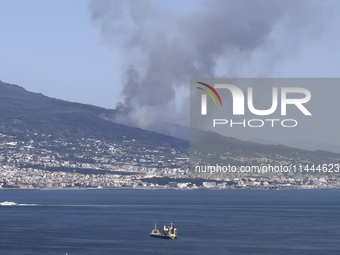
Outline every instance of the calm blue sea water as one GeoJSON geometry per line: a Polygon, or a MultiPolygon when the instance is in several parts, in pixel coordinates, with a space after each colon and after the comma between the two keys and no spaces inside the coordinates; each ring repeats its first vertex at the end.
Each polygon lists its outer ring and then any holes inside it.
{"type": "Polygon", "coordinates": [[[0,190],[0,201],[8,200],[27,205],[7,207],[0,206],[0,254],[12,255],[23,254],[67,254],[71,255],[132,254],[248,254],[281,254],[317,255],[340,254],[340,190],[290,190],[276,191],[242,190],[212,191],[208,190],[190,191],[162,190],[72,190],[49,191],[0,190]],[[149,233],[153,229],[155,220],[160,228],[172,221],[178,229],[179,238],[174,241],[150,238],[149,233]]]}

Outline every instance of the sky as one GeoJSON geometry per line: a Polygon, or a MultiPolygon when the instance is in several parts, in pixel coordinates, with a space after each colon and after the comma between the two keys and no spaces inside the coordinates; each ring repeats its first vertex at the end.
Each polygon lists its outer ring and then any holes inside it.
{"type": "Polygon", "coordinates": [[[1,0],[0,15],[1,19],[0,28],[1,37],[0,44],[0,80],[21,86],[30,91],[42,93],[48,96],[61,99],[112,108],[119,99],[119,87],[115,84],[118,82],[120,56],[119,51],[108,47],[102,43],[98,31],[91,20],[87,7],[87,1],[46,1],[34,0],[30,1],[20,0],[9,1],[1,0]]]}
{"type": "Polygon", "coordinates": [[[189,105],[188,100],[190,77],[233,77],[316,78],[339,77],[340,41],[339,19],[340,1],[306,1],[260,0],[256,1],[230,0],[177,0],[173,1],[159,0],[128,1],[122,0],[73,0],[69,1],[49,0],[0,0],[0,81],[16,84],[30,91],[42,93],[46,96],[119,110],[116,121],[146,128],[156,120],[168,121],[188,126],[189,105]]]}
{"type": "MultiPolygon", "coordinates": [[[[124,54],[122,54],[120,46],[113,46],[106,43],[101,36],[99,28],[92,19],[88,9],[89,1],[83,0],[60,1],[56,0],[0,0],[0,81],[18,85],[30,91],[42,93],[47,96],[80,103],[91,104],[107,108],[115,108],[120,99],[122,87],[121,83],[124,65],[124,54]]],[[[165,4],[167,8],[189,12],[195,8],[194,1],[169,1],[165,4]]]]}

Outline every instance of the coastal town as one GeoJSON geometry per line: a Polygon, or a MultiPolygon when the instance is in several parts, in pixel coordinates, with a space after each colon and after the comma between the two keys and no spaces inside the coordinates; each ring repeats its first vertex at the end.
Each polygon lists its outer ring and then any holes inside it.
{"type": "Polygon", "coordinates": [[[192,175],[190,171],[190,163],[189,150],[185,151],[162,147],[152,148],[134,146],[136,139],[126,140],[121,143],[112,143],[96,139],[84,138],[80,140],[68,141],[64,139],[54,138],[50,135],[33,133],[26,135],[25,139],[0,133],[0,188],[5,189],[64,189],[68,188],[79,189],[84,188],[107,189],[121,188],[138,189],[264,189],[302,189],[325,188],[340,188],[340,180],[337,176],[324,174],[292,175],[271,175],[259,174],[255,175],[227,174],[209,177],[209,175],[192,175]]]}

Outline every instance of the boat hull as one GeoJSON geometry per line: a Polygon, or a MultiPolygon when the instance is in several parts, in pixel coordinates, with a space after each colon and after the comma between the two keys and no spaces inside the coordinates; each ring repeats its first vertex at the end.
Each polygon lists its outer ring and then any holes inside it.
{"type": "Polygon", "coordinates": [[[150,234],[151,238],[152,237],[164,239],[175,239],[178,237],[172,237],[164,235],[156,235],[150,234]]]}
{"type": "Polygon", "coordinates": [[[14,206],[18,204],[14,202],[10,202],[6,201],[5,202],[1,202],[0,205],[3,206],[14,206]]]}

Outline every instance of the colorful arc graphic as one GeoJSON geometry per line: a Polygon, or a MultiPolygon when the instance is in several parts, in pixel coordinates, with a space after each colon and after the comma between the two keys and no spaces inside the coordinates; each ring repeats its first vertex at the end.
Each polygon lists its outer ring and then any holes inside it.
{"type": "Polygon", "coordinates": [[[199,87],[197,87],[197,88],[202,90],[209,94],[213,100],[215,104],[216,105],[217,105],[216,101],[212,94],[207,90],[199,87]]]}
{"type": "MultiPolygon", "coordinates": [[[[211,86],[207,84],[200,82],[196,82],[207,87],[213,91],[218,98],[220,102],[220,103],[222,107],[222,102],[220,97],[216,90],[211,86]]],[[[216,106],[217,104],[213,96],[208,90],[200,88],[201,87],[196,87],[198,88],[205,91],[206,92],[210,95],[215,103],[216,106]]]]}

